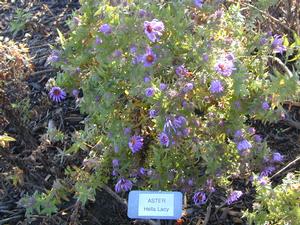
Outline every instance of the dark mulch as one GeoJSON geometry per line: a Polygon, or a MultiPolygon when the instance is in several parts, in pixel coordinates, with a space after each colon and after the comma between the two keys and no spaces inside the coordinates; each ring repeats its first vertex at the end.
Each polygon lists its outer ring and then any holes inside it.
{"type": "MultiPolygon", "coordinates": [[[[14,2],[8,1],[0,1],[0,35],[4,39],[11,39],[28,45],[34,66],[34,71],[27,81],[30,91],[30,101],[31,121],[26,125],[39,147],[31,148],[21,141],[22,137],[10,123],[1,132],[6,132],[18,140],[9,150],[2,151],[0,155],[0,225],[9,224],[37,224],[57,225],[72,224],[97,225],[101,224],[106,225],[139,224],[135,221],[130,221],[127,217],[125,208],[106,191],[98,191],[95,202],[89,204],[83,209],[72,199],[61,206],[58,213],[50,217],[36,215],[31,218],[25,218],[25,209],[16,204],[25,193],[33,194],[36,190],[42,192],[51,188],[54,180],[64,177],[65,167],[74,165],[81,166],[84,155],[80,153],[70,156],[63,156],[59,153],[71,145],[71,133],[83,128],[83,121],[85,116],[80,114],[73,98],[69,96],[63,103],[54,105],[49,101],[45,85],[48,79],[55,76],[58,71],[49,65],[46,65],[46,61],[51,51],[51,45],[57,46],[57,28],[65,34],[69,31],[66,23],[73,11],[79,8],[78,0],[27,0],[14,2]],[[14,35],[9,29],[14,14],[17,8],[27,10],[32,16],[24,29],[14,35]],[[50,120],[67,135],[65,142],[53,144],[45,142],[41,135],[46,134],[48,124],[50,120]],[[13,174],[18,179],[7,179],[13,174]]],[[[210,220],[207,224],[218,225],[245,224],[245,220],[241,218],[241,210],[251,208],[254,194],[254,189],[243,180],[232,181],[238,188],[246,193],[242,199],[232,206],[228,207],[222,204],[225,199],[225,190],[218,189],[209,199],[212,204],[211,208],[207,206],[196,208],[188,202],[186,206],[186,214],[182,219],[182,224],[200,225],[206,218],[210,220]]],[[[286,107],[290,112],[289,116],[297,123],[284,120],[276,124],[270,124],[264,125],[259,122],[252,122],[259,133],[266,137],[271,148],[280,152],[286,156],[284,166],[300,155],[300,143],[299,134],[300,126],[297,121],[300,121],[299,106],[286,107]]],[[[285,170],[273,179],[274,183],[279,183],[288,171],[300,170],[299,161],[285,170]]],[[[175,220],[171,222],[164,221],[160,224],[175,224],[175,220]]]]}

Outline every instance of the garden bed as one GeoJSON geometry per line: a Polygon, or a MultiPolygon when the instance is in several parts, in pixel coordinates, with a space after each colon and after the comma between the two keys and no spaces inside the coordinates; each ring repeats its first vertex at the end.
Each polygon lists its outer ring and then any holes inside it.
{"type": "MultiPolygon", "coordinates": [[[[29,100],[26,107],[25,101],[17,108],[18,116],[10,118],[0,114],[0,134],[5,133],[17,140],[8,147],[1,149],[0,158],[0,224],[54,224],[84,224],[88,225],[111,224],[142,224],[141,222],[130,220],[126,214],[126,207],[109,191],[115,187],[110,179],[107,189],[98,189],[94,201],[89,201],[84,208],[73,196],[68,195],[61,203],[56,213],[49,216],[35,214],[30,217],[26,217],[25,210],[20,201],[27,193],[31,197],[36,191],[45,192],[53,187],[53,181],[66,178],[66,168],[78,167],[88,171],[84,159],[88,155],[88,151],[79,151],[73,155],[65,152],[74,144],[73,135],[76,131],[84,130],[84,123],[88,115],[80,113],[77,98],[69,94],[65,100],[58,104],[53,104],[48,94],[47,85],[48,80],[55,77],[61,71],[50,64],[47,60],[53,51],[51,47],[60,48],[58,41],[58,30],[67,36],[69,31],[66,21],[72,21],[72,13],[80,8],[79,2],[75,0],[55,1],[38,1],[30,0],[11,3],[7,1],[0,3],[0,13],[1,17],[0,30],[1,41],[4,43],[10,40],[26,45],[29,50],[31,65],[29,75],[22,84],[26,90],[18,97],[19,92],[14,90],[14,80],[6,90],[8,98],[12,99],[25,98],[29,100]],[[61,140],[49,142],[49,129],[54,127],[61,131],[64,135],[61,140]],[[11,30],[11,26],[16,26],[22,22],[25,24],[18,30],[11,30]],[[17,9],[21,11],[19,19],[15,17],[17,9]],[[27,119],[19,121],[18,115],[27,119]]],[[[300,103],[290,101],[282,105],[287,113],[286,118],[275,123],[264,123],[254,120],[249,120],[248,123],[255,128],[257,133],[264,137],[271,149],[284,155],[285,160],[278,167],[271,178],[273,185],[280,184],[283,178],[290,172],[300,171],[300,160],[296,160],[300,153],[300,143],[299,134],[300,126],[300,103]]],[[[255,197],[255,188],[250,184],[248,179],[238,178],[231,180],[234,189],[244,191],[243,199],[230,206],[222,203],[226,200],[226,190],[219,188],[209,197],[209,204],[205,207],[196,207],[191,200],[191,193],[187,194],[189,200],[185,202],[184,214],[180,220],[170,222],[162,220],[161,224],[189,224],[193,225],[208,224],[214,225],[223,224],[246,224],[246,220],[242,216],[241,210],[252,209],[252,204],[255,197]]],[[[289,11],[283,16],[284,7],[290,7],[281,3],[266,12],[275,24],[267,28],[262,23],[262,29],[279,29],[283,33],[288,33],[290,39],[293,39],[289,29],[299,29],[299,19],[288,24],[286,21],[298,11],[289,11]],[[276,23],[276,19],[281,20],[280,24],[276,23]]],[[[73,182],[67,178],[65,182],[68,187],[72,188],[73,182]]],[[[121,198],[127,199],[127,193],[122,193],[121,198]]]]}

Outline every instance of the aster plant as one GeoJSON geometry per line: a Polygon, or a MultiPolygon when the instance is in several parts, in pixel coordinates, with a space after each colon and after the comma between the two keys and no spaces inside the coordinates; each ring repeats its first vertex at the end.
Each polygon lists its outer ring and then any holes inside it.
{"type": "MultiPolygon", "coordinates": [[[[207,202],[209,193],[213,194],[218,185],[228,187],[233,177],[250,177],[253,171],[260,172],[269,166],[277,166],[282,159],[278,154],[272,155],[262,136],[248,126],[246,122],[250,119],[273,122],[279,120],[285,111],[282,106],[283,100],[296,98],[299,93],[297,74],[284,68],[280,70],[270,70],[268,64],[274,59],[276,51],[289,53],[289,47],[284,41],[284,36],[275,36],[274,40],[263,33],[255,32],[253,27],[242,12],[238,4],[228,3],[228,7],[224,7],[220,1],[162,1],[130,1],[125,5],[111,5],[109,0],[82,0],[82,7],[77,16],[81,22],[71,32],[68,39],[64,41],[64,51],[60,56],[61,61],[57,64],[65,71],[57,77],[57,84],[67,90],[82,89],[83,93],[80,103],[81,112],[88,114],[83,134],[71,148],[72,152],[83,150],[89,152],[88,156],[98,156],[100,164],[90,175],[100,186],[110,179],[114,182],[116,192],[127,191],[133,188],[139,189],[188,190],[190,198],[196,205],[201,206],[207,202]],[[207,16],[207,22],[202,22],[196,18],[202,13],[207,16]],[[89,150],[82,142],[98,146],[89,150]],[[265,157],[269,157],[272,162],[263,164],[265,157]],[[117,170],[114,177],[111,177],[111,170],[117,170]],[[77,67],[81,69],[79,73],[74,73],[77,67]],[[261,44],[263,37],[268,39],[261,44]],[[122,53],[115,57],[116,51],[122,53]]],[[[235,190],[224,203],[233,204],[243,195],[235,190]]]]}

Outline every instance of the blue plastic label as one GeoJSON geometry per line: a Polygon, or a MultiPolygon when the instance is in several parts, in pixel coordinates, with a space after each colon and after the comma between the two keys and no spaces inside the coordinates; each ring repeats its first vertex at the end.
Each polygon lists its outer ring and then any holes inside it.
{"type": "Polygon", "coordinates": [[[132,191],[129,193],[128,204],[128,217],[134,219],[132,218],[139,219],[171,219],[175,220],[180,218],[182,213],[182,193],[180,192],[151,191],[132,191]]]}

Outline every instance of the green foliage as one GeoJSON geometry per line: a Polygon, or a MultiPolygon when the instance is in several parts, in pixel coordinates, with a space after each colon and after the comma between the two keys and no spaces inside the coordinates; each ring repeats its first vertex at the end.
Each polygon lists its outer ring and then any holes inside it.
{"type": "Polygon", "coordinates": [[[47,136],[51,142],[55,143],[56,142],[60,142],[58,141],[62,142],[64,140],[65,136],[63,132],[55,128],[49,128],[48,126],[47,135],[47,136]]]}
{"type": "Polygon", "coordinates": [[[57,205],[61,203],[61,199],[62,200],[68,201],[67,194],[68,192],[66,188],[62,183],[61,181],[57,180],[56,180],[53,185],[52,189],[46,193],[40,193],[36,191],[32,196],[27,195],[22,198],[19,202],[19,204],[25,208],[26,208],[26,213],[24,214],[28,217],[29,217],[34,214],[44,215],[49,216],[57,212],[58,208],[57,209],[57,205]]]}
{"type": "Polygon", "coordinates": [[[249,224],[263,225],[266,224],[276,224],[280,225],[283,224],[290,225],[299,224],[300,218],[300,174],[294,174],[290,173],[283,179],[282,184],[272,187],[270,183],[264,186],[256,183],[256,196],[255,201],[253,204],[253,212],[245,211],[243,216],[247,217],[249,224]]]}
{"type": "Polygon", "coordinates": [[[31,118],[30,109],[30,101],[29,97],[26,97],[17,102],[11,104],[12,109],[16,111],[20,116],[21,114],[20,121],[21,123],[26,126],[29,122],[31,118]]]}
{"type": "Polygon", "coordinates": [[[29,22],[32,15],[30,12],[27,12],[22,9],[16,9],[15,16],[14,14],[14,18],[11,22],[10,25],[10,31],[13,32],[13,35],[16,35],[17,33],[25,28],[27,23],[29,22]]]}

